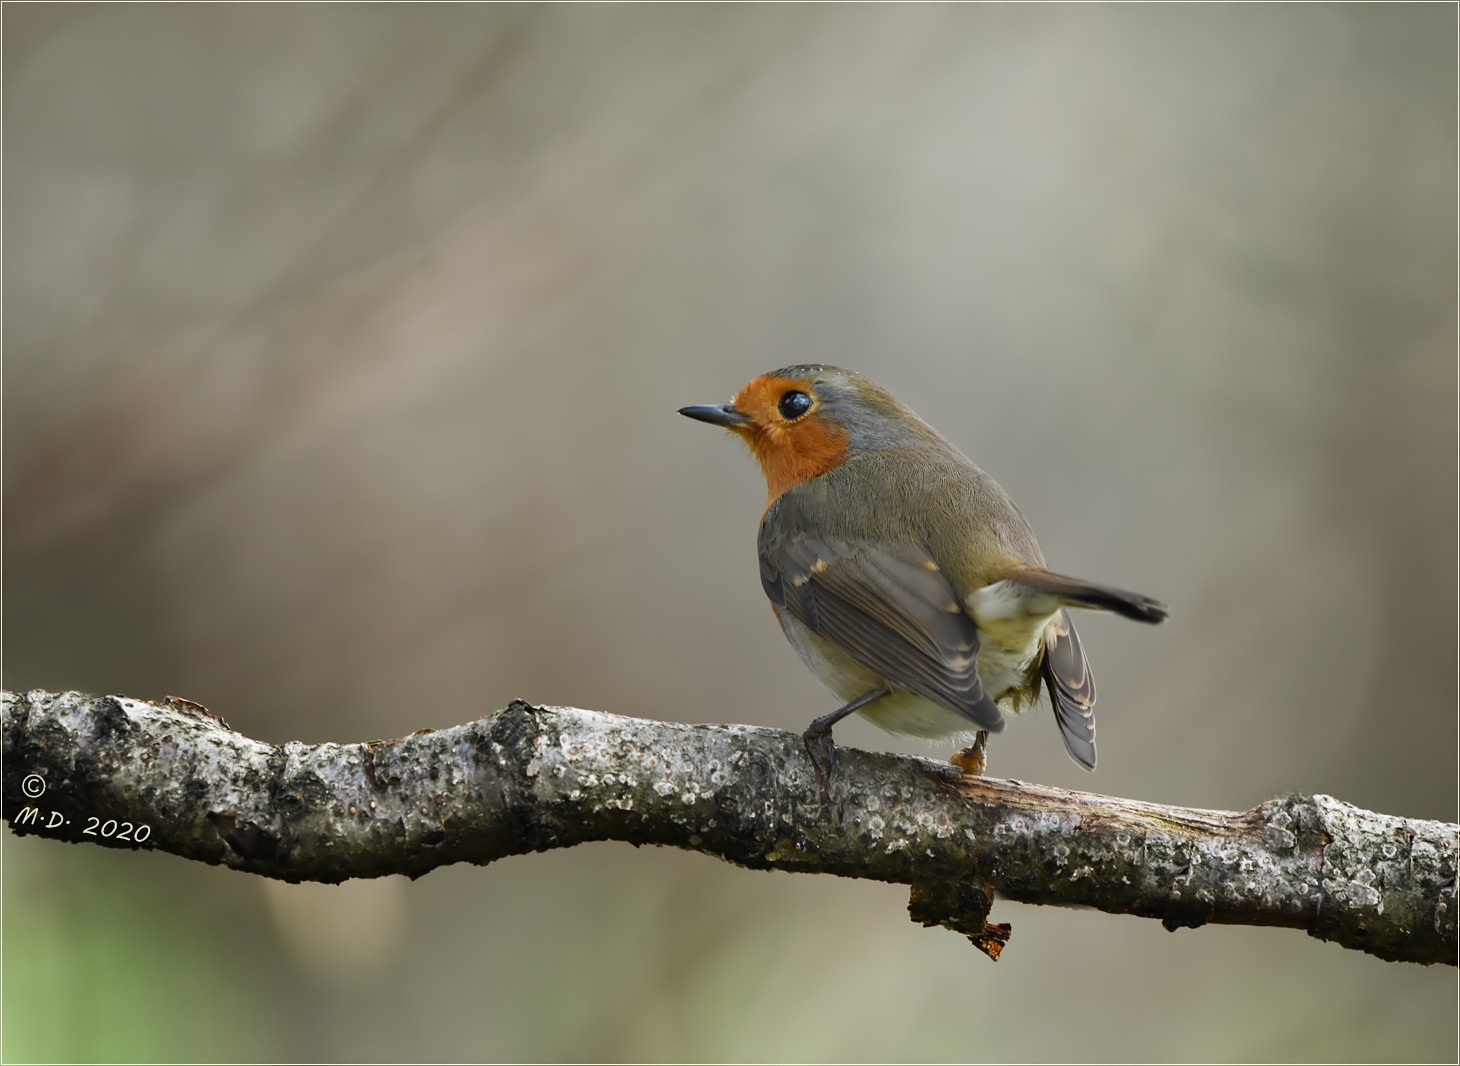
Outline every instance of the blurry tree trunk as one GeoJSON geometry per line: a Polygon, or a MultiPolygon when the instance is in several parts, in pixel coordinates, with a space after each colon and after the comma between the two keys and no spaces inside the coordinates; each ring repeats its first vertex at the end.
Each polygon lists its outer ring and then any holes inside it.
{"type": "Polygon", "coordinates": [[[1285,926],[1390,960],[1455,964],[1460,825],[1372,814],[1326,796],[1280,796],[1242,813],[1169,807],[1000,779],[965,777],[953,766],[922,759],[841,748],[831,781],[823,788],[799,734],[741,725],[685,725],[517,702],[482,720],[386,742],[269,745],[248,739],[196,703],[35,692],[3,695],[4,815],[13,831],[114,847],[144,847],[284,880],[332,882],[399,873],[414,877],[451,862],[488,863],[504,856],[601,840],[666,845],[704,852],[744,866],[867,878],[910,885],[913,920],[955,928],[996,959],[1010,929],[986,921],[994,894],[1023,902],[1082,906],[1160,919],[1168,929],[1215,923],[1285,926]]]}

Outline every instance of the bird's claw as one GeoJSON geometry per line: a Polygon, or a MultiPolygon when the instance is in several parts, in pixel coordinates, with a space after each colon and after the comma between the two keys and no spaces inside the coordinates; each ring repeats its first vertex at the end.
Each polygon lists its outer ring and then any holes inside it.
{"type": "Polygon", "coordinates": [[[827,795],[829,781],[835,765],[835,745],[830,729],[818,730],[814,726],[805,731],[803,737],[808,755],[816,772],[819,791],[824,800],[827,795]]]}

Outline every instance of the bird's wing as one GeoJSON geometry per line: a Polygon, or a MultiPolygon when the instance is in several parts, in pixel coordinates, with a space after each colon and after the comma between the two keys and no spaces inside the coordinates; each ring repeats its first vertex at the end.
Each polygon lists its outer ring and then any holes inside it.
{"type": "Polygon", "coordinates": [[[1096,698],[1095,684],[1080,639],[1066,612],[1061,609],[1046,629],[1042,672],[1048,689],[1057,723],[1068,754],[1086,770],[1094,770],[1096,763],[1095,728],[1093,709],[1096,698]]]}
{"type": "Polygon", "coordinates": [[[759,550],[762,583],[770,601],[891,684],[925,697],[967,718],[974,727],[994,731],[1002,729],[1002,715],[984,690],[976,668],[980,640],[974,623],[959,603],[953,586],[925,548],[911,544],[884,548],[813,533],[789,532],[773,508],[762,523],[759,550]]]}

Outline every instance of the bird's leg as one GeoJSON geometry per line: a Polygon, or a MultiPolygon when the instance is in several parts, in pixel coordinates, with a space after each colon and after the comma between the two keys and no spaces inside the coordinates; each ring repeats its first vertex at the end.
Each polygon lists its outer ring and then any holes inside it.
{"type": "Polygon", "coordinates": [[[826,792],[826,785],[835,762],[835,746],[832,737],[832,728],[834,724],[872,702],[890,693],[890,687],[884,684],[873,689],[829,714],[816,718],[805,731],[803,735],[808,753],[816,769],[822,793],[826,792]]]}
{"type": "Polygon", "coordinates": [[[967,776],[983,776],[986,766],[986,747],[988,736],[988,730],[979,730],[972,745],[958,752],[950,758],[950,762],[957,767],[967,776]]]}

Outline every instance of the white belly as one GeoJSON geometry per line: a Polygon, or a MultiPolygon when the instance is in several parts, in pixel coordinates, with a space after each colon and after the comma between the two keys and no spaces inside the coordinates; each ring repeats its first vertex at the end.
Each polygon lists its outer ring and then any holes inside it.
{"type": "Polygon", "coordinates": [[[862,708],[858,713],[883,730],[897,735],[931,739],[959,738],[958,744],[972,743],[977,727],[975,723],[926,698],[904,690],[894,689],[890,694],[862,708]]]}

